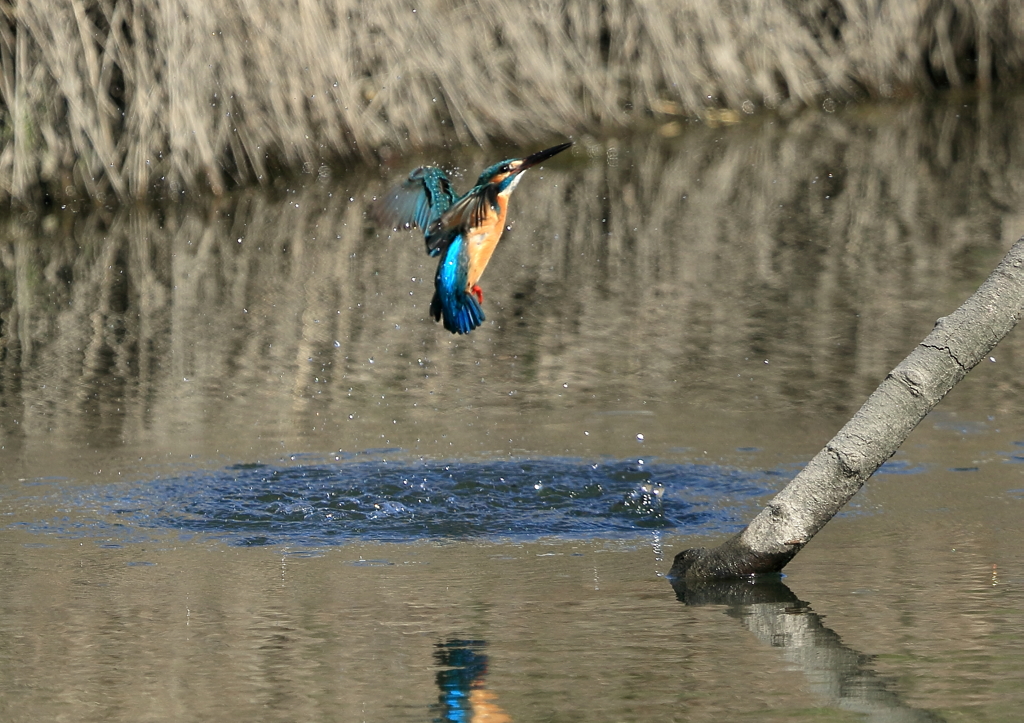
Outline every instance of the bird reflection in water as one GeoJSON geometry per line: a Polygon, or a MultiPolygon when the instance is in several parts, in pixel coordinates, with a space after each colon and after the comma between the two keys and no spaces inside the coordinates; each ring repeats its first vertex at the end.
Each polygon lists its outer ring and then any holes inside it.
{"type": "Polygon", "coordinates": [[[497,695],[486,688],[485,679],[489,659],[483,651],[487,642],[480,640],[451,639],[435,645],[434,658],[441,668],[436,675],[437,684],[440,690],[439,701],[436,707],[440,715],[433,720],[443,723],[511,723],[512,719],[497,703],[497,695]]]}

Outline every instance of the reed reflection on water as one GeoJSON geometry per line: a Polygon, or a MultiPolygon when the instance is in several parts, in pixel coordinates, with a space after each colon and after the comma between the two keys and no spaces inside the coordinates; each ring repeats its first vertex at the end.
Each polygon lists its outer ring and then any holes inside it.
{"type": "MultiPolygon", "coordinates": [[[[488,323],[468,338],[452,338],[427,318],[433,270],[416,233],[381,231],[366,221],[367,203],[409,169],[402,167],[380,182],[355,173],[333,182],[314,180],[271,194],[245,193],[207,205],[53,214],[37,226],[15,218],[5,223],[0,250],[0,314],[3,346],[0,425],[8,454],[26,441],[103,447],[181,439],[198,446],[232,437],[296,439],[326,428],[343,447],[438,444],[444,435],[480,435],[476,449],[501,450],[502,432],[483,440],[499,421],[547,409],[602,410],[630,401],[684,400],[711,408],[744,411],[814,408],[841,421],[928,329],[939,312],[955,308],[1024,227],[1024,132],[1016,122],[1023,101],[1015,99],[995,110],[968,104],[892,106],[804,116],[725,130],[696,127],[674,143],[648,138],[580,142],[574,160],[535,171],[519,188],[510,213],[513,225],[486,274],[488,323]]],[[[1004,363],[997,385],[969,403],[981,414],[1020,410],[1021,376],[1004,363]]],[[[1020,354],[1019,334],[998,349],[1007,360],[1020,354]]],[[[468,178],[488,160],[478,155],[465,163],[468,178]]]]}

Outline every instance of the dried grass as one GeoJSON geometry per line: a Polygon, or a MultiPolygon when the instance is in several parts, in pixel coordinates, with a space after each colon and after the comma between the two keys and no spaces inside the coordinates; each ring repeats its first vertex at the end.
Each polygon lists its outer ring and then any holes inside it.
{"type": "Polygon", "coordinates": [[[918,89],[1017,82],[1024,73],[1024,6],[1013,0],[716,0],[605,0],[541,0],[525,3],[382,0],[291,0],[286,2],[182,0],[0,0],[0,200],[88,196],[98,201],[144,197],[154,192],[212,189],[217,194],[227,185],[263,182],[282,169],[313,170],[342,159],[452,144],[535,141],[541,137],[576,134],[584,128],[630,125],[653,114],[705,115],[711,108],[741,111],[816,103],[823,97],[889,96],[918,89]]]}

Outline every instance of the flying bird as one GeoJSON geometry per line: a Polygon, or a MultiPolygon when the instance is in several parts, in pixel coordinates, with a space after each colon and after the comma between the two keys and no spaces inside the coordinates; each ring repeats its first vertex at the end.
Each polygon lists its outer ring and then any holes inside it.
{"type": "Polygon", "coordinates": [[[427,254],[440,257],[435,277],[435,291],[429,308],[434,321],[442,321],[444,328],[456,334],[466,334],[481,325],[486,318],[482,308],[483,292],[478,283],[502,235],[505,225],[509,197],[526,170],[569,148],[573,143],[567,142],[524,157],[504,160],[484,170],[471,190],[459,198],[455,193],[450,180],[443,170],[432,165],[415,169],[406,180],[382,199],[377,208],[378,218],[400,227],[417,227],[423,230],[427,254]]]}

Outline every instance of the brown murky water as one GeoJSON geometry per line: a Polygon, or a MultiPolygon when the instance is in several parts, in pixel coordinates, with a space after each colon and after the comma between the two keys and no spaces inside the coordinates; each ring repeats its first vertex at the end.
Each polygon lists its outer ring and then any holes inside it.
{"type": "MultiPolygon", "coordinates": [[[[453,338],[427,318],[433,266],[413,233],[382,233],[365,221],[367,202],[421,159],[404,159],[383,179],[358,173],[234,196],[213,205],[13,217],[0,230],[0,720],[69,720],[553,720],[1015,720],[1024,698],[1024,470],[1023,337],[1018,329],[928,417],[886,469],[789,565],[783,587],[676,592],[662,576],[679,549],[720,539],[832,435],[894,364],[977,286],[1024,228],[1024,134],[1020,99],[858,109],[716,129],[694,126],[677,138],[581,139],[571,156],[529,173],[512,199],[512,227],[483,280],[488,321],[473,335],[453,338]],[[317,516],[274,518],[289,541],[255,545],[202,518],[190,500],[216,505],[229,469],[327,469],[332,453],[403,465],[443,464],[459,470],[538,459],[564,465],[659,463],[668,501],[681,505],[671,475],[704,470],[705,523],[642,524],[613,534],[518,535],[498,527],[469,537],[420,534],[398,544],[355,536],[328,543],[305,533],[338,524],[317,516]],[[753,476],[754,497],[714,493],[731,473],[753,476]]],[[[512,531],[525,513],[497,492],[487,502],[512,531]]],[[[464,187],[493,154],[452,158],[464,187]]]]}

